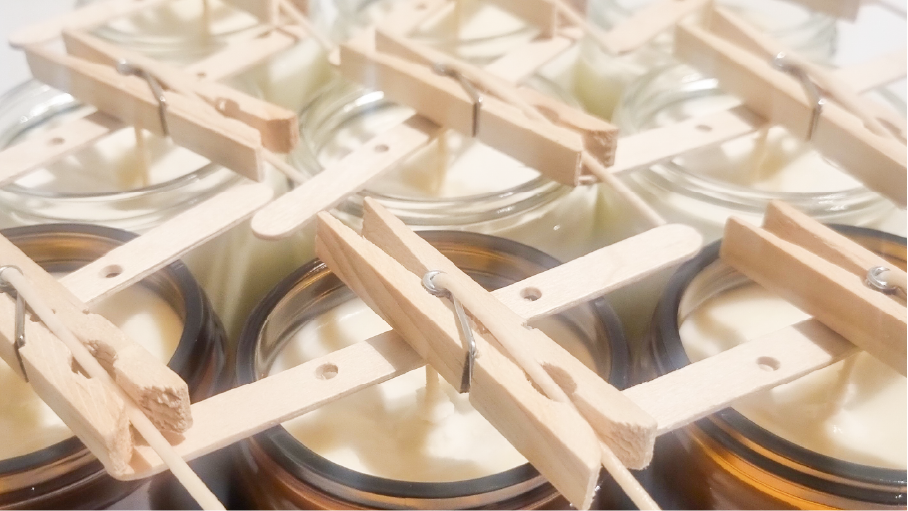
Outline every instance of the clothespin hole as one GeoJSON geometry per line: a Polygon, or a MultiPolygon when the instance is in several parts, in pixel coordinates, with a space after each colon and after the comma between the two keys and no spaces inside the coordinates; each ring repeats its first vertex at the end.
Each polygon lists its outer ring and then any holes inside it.
{"type": "Polygon", "coordinates": [[[383,153],[389,151],[389,146],[385,144],[380,144],[376,146],[375,146],[373,150],[377,153],[383,153]]]}
{"type": "Polygon", "coordinates": [[[87,379],[92,379],[84,370],[74,357],[71,360],[71,368],[72,372],[81,376],[87,379]]]}
{"type": "Polygon", "coordinates": [[[714,129],[710,126],[705,124],[700,124],[696,126],[696,129],[701,132],[706,133],[710,132],[714,129]]]}
{"type": "Polygon", "coordinates": [[[109,265],[103,268],[99,273],[102,278],[113,278],[118,276],[122,274],[124,270],[122,266],[115,264],[109,265]]]}
{"type": "Polygon", "coordinates": [[[428,5],[426,4],[427,3],[421,2],[414,7],[415,10],[420,11],[424,10],[428,8],[428,5]]]}
{"type": "Polygon", "coordinates": [[[65,141],[65,139],[61,137],[54,137],[48,141],[48,144],[52,146],[62,145],[65,141]]]}
{"type": "Polygon", "coordinates": [[[781,365],[780,361],[772,357],[768,357],[764,356],[757,359],[757,365],[763,370],[769,372],[773,372],[779,369],[781,365]]]}
{"type": "Polygon", "coordinates": [[[196,73],[196,75],[199,79],[203,79],[207,77],[207,73],[203,71],[200,71],[196,73]]]}
{"type": "Polygon", "coordinates": [[[542,296],[542,292],[537,288],[533,287],[529,287],[523,289],[520,294],[522,298],[528,301],[534,301],[539,300],[542,296]]]}
{"type": "Polygon", "coordinates": [[[327,363],[320,366],[316,369],[316,376],[320,379],[324,380],[328,380],[332,379],[337,376],[338,372],[338,368],[335,364],[327,363]]]}

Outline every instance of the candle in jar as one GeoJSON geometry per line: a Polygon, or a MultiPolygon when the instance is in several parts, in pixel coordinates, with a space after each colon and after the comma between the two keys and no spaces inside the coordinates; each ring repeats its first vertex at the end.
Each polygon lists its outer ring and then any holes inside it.
{"type": "MultiPolygon", "coordinates": [[[[764,429],[811,451],[837,459],[869,466],[902,470],[906,468],[908,396],[906,378],[864,351],[845,360],[783,385],[740,399],[734,403],[734,409],[764,429]]],[[[681,340],[688,357],[694,362],[719,353],[747,341],[770,333],[811,317],[759,285],[751,283],[721,293],[706,300],[686,317],[680,327],[681,340]]]]}
{"type": "MultiPolygon", "coordinates": [[[[388,479],[416,482],[445,482],[466,480],[496,474],[527,462],[470,404],[468,394],[459,394],[444,380],[436,381],[430,372],[428,387],[426,369],[417,369],[394,379],[365,389],[283,424],[290,434],[315,453],[335,463],[358,472],[388,479]]],[[[389,327],[357,297],[342,304],[310,321],[292,335],[269,370],[273,374],[387,331],[389,327]]],[[[533,323],[589,367],[594,367],[592,355],[569,326],[555,317],[533,323]]]]}
{"type": "MultiPolygon", "coordinates": [[[[0,361],[0,418],[0,460],[26,455],[40,450],[71,437],[72,432],[35,392],[31,386],[23,380],[4,361],[0,361]]],[[[183,330],[183,320],[165,300],[152,290],[141,285],[134,285],[92,306],[91,311],[105,316],[129,337],[140,344],[159,360],[168,361],[175,351],[183,330]]]]}

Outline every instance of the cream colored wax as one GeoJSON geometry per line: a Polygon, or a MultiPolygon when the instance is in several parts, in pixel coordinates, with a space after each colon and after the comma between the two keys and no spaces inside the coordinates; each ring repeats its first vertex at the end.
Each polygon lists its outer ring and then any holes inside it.
{"type": "MultiPolygon", "coordinates": [[[[448,482],[488,476],[527,462],[470,404],[468,394],[458,394],[446,381],[430,379],[431,387],[427,388],[426,369],[418,369],[384,383],[369,387],[282,425],[312,451],[333,462],[361,473],[392,479],[415,482],[448,482]]],[[[294,334],[271,367],[270,374],[276,373],[387,331],[389,327],[358,298],[346,302],[306,324],[294,334]]],[[[593,363],[591,356],[568,326],[554,318],[535,324],[591,368],[593,363]]]]}
{"type": "MultiPolygon", "coordinates": [[[[906,378],[863,351],[843,361],[791,382],[737,401],[733,407],[756,424],[785,439],[817,453],[855,463],[905,471],[908,430],[906,419],[908,398],[906,378]]],[[[758,285],[749,284],[711,297],[682,322],[680,330],[683,345],[690,359],[695,362],[805,319],[808,315],[758,285]]]]}
{"type": "MultiPolygon", "coordinates": [[[[71,437],[72,433],[57,415],[40,399],[31,386],[19,377],[4,361],[0,359],[0,460],[26,455],[40,450],[71,437]]],[[[151,290],[140,285],[134,285],[92,307],[92,311],[104,316],[116,325],[129,337],[138,342],[157,358],[163,361],[169,360],[175,351],[183,332],[183,321],[167,302],[151,290]]]]}

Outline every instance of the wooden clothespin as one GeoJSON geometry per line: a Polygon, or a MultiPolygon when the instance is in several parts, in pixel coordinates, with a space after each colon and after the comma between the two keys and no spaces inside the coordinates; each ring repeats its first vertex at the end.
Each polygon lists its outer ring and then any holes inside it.
{"type": "Polygon", "coordinates": [[[363,231],[380,246],[371,245],[328,214],[321,214],[316,244],[318,256],[374,309],[455,388],[468,387],[472,404],[578,508],[588,508],[601,461],[640,505],[655,505],[615,456],[609,447],[617,446],[623,461],[637,467],[645,466],[650,459],[656,425],[654,421],[542,333],[525,327],[525,321],[490,295],[376,203],[368,201],[363,231]],[[487,337],[469,326],[478,354],[463,346],[456,321],[447,306],[422,288],[434,274],[434,284],[448,289],[492,335],[487,337]],[[530,386],[524,371],[551,399],[546,399],[530,386]]]}
{"type": "Polygon", "coordinates": [[[494,97],[482,96],[464,76],[459,79],[440,75],[427,66],[373,50],[359,39],[341,45],[340,70],[345,77],[362,84],[382,90],[389,100],[409,106],[437,124],[471,136],[541,172],[551,179],[569,185],[577,185],[582,171],[581,158],[584,143],[580,134],[544,121],[530,119],[517,108],[494,97]]]}
{"type": "Polygon", "coordinates": [[[239,121],[225,117],[204,102],[178,94],[166,94],[150,80],[120,73],[112,67],[91,62],[33,45],[24,50],[33,75],[38,79],[70,94],[127,123],[147,130],[159,136],[169,136],[177,143],[215,162],[256,181],[263,179],[264,160],[261,134],[255,129],[239,121]]]}
{"type": "Polygon", "coordinates": [[[770,121],[784,126],[795,135],[812,142],[816,148],[828,158],[838,163],[869,188],[889,198],[903,208],[906,204],[906,191],[908,187],[905,146],[896,140],[879,136],[866,129],[861,120],[834,103],[820,104],[821,97],[811,97],[804,89],[805,84],[774,68],[769,59],[761,58],[699,27],[691,25],[679,25],[676,31],[675,51],[678,56],[707,74],[718,79],[723,88],[736,95],[752,110],[770,121]]]}
{"type": "Polygon", "coordinates": [[[890,288],[892,282],[905,283],[905,273],[888,262],[783,203],[773,203],[768,207],[763,230],[733,217],[727,224],[721,254],[722,259],[761,285],[783,297],[853,343],[876,357],[902,374],[906,376],[906,309],[904,303],[893,299],[878,288],[890,288]]]}
{"type": "Polygon", "coordinates": [[[280,153],[289,153],[299,142],[298,118],[294,112],[250,96],[231,87],[190,74],[132,51],[117,47],[89,34],[82,32],[64,31],[63,38],[68,54],[83,60],[114,67],[124,61],[151,74],[169,89],[188,97],[198,97],[226,117],[238,120],[256,129],[260,134],[263,148],[280,153]]]}

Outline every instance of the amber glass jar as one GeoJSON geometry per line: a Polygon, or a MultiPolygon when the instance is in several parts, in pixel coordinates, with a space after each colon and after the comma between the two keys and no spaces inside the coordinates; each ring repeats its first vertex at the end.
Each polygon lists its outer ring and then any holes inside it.
{"type": "MultiPolygon", "coordinates": [[[[485,466],[464,479],[440,477],[419,481],[387,478],[383,475],[391,464],[404,465],[414,459],[390,446],[393,438],[386,436],[375,444],[381,450],[377,465],[353,470],[315,452],[280,425],[239,444],[236,455],[246,507],[275,509],[296,508],[506,508],[564,508],[569,505],[530,465],[520,460],[511,468],[484,474],[485,466]]],[[[285,279],[253,312],[241,338],[237,364],[238,385],[249,383],[268,375],[297,333],[318,323],[335,310],[351,303],[356,297],[317,259],[285,279]]],[[[556,260],[530,247],[488,235],[449,231],[426,231],[421,235],[486,288],[500,288],[557,265],[556,260]]],[[[623,388],[627,374],[627,350],[619,323],[604,301],[598,300],[545,320],[558,322],[560,335],[554,338],[615,386],[623,388]]],[[[463,460],[472,458],[443,455],[436,460],[441,469],[471,464],[463,460]]],[[[393,409],[395,417],[411,412],[397,401],[378,399],[376,407],[393,409]]],[[[620,492],[604,486],[598,493],[598,504],[611,506],[620,492]]],[[[485,444],[477,435],[460,445],[465,451],[485,444]]],[[[320,415],[316,428],[330,428],[331,416],[320,415]]],[[[420,369],[398,378],[421,377],[420,369]]],[[[343,326],[355,319],[345,315],[343,326]]],[[[311,344],[328,342],[313,338],[311,344]]],[[[405,435],[404,445],[413,439],[405,435]]]]}
{"type": "MultiPolygon", "coordinates": [[[[647,480],[663,507],[705,509],[823,509],[906,508],[906,470],[897,468],[899,455],[892,456],[894,461],[873,465],[856,462],[854,458],[869,454],[841,449],[842,455],[833,455],[811,437],[798,441],[793,433],[757,414],[754,403],[741,400],[734,408],[728,408],[657,439],[654,462],[647,473],[647,480]],[[809,449],[802,444],[815,442],[809,449]]],[[[704,249],[696,258],[682,266],[670,281],[653,320],[647,355],[638,366],[637,380],[647,380],[691,364],[691,347],[683,340],[681,325],[710,299],[754,284],[718,259],[720,240],[704,249]]],[[[904,269],[906,256],[905,238],[864,228],[836,226],[839,231],[904,269]]],[[[726,331],[718,308],[711,308],[710,325],[714,331],[722,331],[725,349],[734,345],[734,332],[726,331]]],[[[852,390],[848,395],[869,398],[879,395],[880,381],[874,380],[869,395],[855,389],[866,383],[855,379],[846,379],[852,390]]],[[[774,407],[789,406],[785,398],[793,396],[791,389],[785,394],[767,394],[769,401],[759,401],[757,407],[769,402],[774,407]]],[[[809,407],[799,405],[790,412],[805,416],[805,421],[824,421],[828,415],[813,416],[809,407]]],[[[856,414],[863,412],[852,399],[836,406],[856,414]]],[[[817,389],[812,379],[809,398],[829,399],[823,389],[817,389]]],[[[835,434],[846,435],[835,423],[830,423],[835,434]]],[[[860,437],[882,433],[859,430],[860,437]]],[[[895,386],[904,385],[904,377],[896,376],[895,386]]],[[[841,370],[834,366],[822,370],[841,370]]],[[[874,429],[884,426],[875,422],[874,429]]]]}
{"type": "MultiPolygon", "coordinates": [[[[77,438],[70,437],[64,440],[30,453],[0,460],[0,508],[100,509],[115,506],[120,508],[185,507],[192,502],[184,499],[169,475],[162,475],[141,481],[121,482],[108,476],[102,466],[77,438]]],[[[182,263],[176,262],[157,272],[137,284],[155,295],[168,305],[182,322],[182,332],[168,365],[188,383],[192,400],[197,401],[213,395],[230,383],[226,373],[224,331],[201,289],[182,263]]],[[[136,236],[129,232],[111,228],[74,224],[56,224],[5,229],[0,233],[51,273],[70,273],[136,236]]],[[[193,464],[195,469],[206,475],[207,482],[216,487],[211,459],[203,459],[193,464]]]]}

